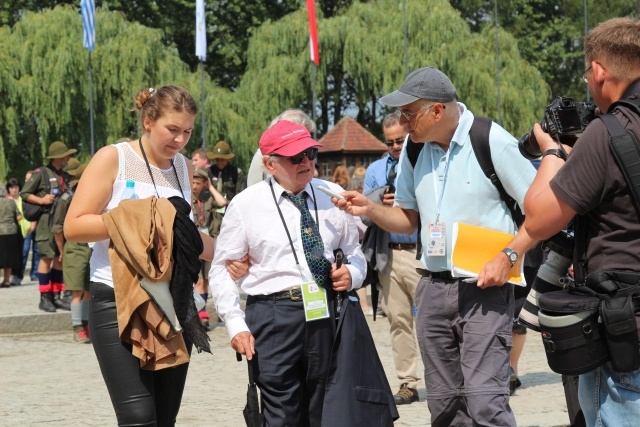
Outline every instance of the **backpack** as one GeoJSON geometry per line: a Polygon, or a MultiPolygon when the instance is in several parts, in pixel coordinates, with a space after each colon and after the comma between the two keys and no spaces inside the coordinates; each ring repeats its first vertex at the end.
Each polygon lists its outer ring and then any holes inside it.
{"type": "MultiPolygon", "coordinates": [[[[29,221],[38,221],[45,209],[45,205],[36,204],[28,202],[25,200],[23,200],[23,214],[25,219],[29,221]]],[[[45,183],[46,194],[49,194],[51,189],[51,185],[49,181],[49,176],[44,166],[37,169],[34,173],[40,173],[45,183]]]]}
{"type": "MultiPolygon", "coordinates": [[[[489,139],[489,135],[492,122],[489,118],[475,116],[469,134],[474,153],[483,172],[498,190],[500,197],[507,206],[515,223],[519,227],[524,223],[524,215],[520,207],[517,203],[505,190],[500,180],[495,171],[491,157],[489,139]]],[[[408,139],[406,149],[406,153],[411,164],[414,168],[420,153],[424,145],[423,143],[416,143],[408,139]]],[[[420,237],[421,225],[419,222],[418,231],[418,248],[416,258],[419,259],[421,255],[421,246],[420,237]]]]}

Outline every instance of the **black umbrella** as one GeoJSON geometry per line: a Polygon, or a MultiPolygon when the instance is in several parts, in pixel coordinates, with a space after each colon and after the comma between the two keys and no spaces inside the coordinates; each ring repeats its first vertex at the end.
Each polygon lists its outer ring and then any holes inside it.
{"type": "MultiPolygon", "coordinates": [[[[252,360],[247,360],[249,380],[247,395],[247,401],[243,413],[247,427],[262,427],[264,420],[264,418],[260,411],[259,399],[257,386],[254,379],[252,360]]],[[[237,360],[242,362],[242,356],[236,352],[237,360]]]]}

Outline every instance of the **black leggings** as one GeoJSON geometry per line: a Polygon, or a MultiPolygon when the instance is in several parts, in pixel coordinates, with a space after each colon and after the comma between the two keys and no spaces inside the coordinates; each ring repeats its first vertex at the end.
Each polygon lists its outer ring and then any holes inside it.
{"type": "MultiPolygon", "coordinates": [[[[179,409],[188,369],[188,363],[176,367],[153,371],[140,369],[139,359],[132,355],[130,344],[125,343],[119,338],[114,289],[102,283],[91,282],[90,287],[91,298],[89,318],[90,335],[94,350],[116,414],[119,426],[174,426],[179,409]]],[[[187,350],[191,353],[191,344],[187,342],[187,350]]]]}

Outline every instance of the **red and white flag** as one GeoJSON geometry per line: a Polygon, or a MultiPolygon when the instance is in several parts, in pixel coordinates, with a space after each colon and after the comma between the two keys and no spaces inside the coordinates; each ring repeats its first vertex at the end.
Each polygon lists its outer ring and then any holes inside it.
{"type": "Polygon", "coordinates": [[[318,39],[316,22],[315,1],[313,0],[307,0],[307,4],[309,23],[310,47],[310,60],[316,64],[320,64],[319,50],[318,45],[318,39]]]}

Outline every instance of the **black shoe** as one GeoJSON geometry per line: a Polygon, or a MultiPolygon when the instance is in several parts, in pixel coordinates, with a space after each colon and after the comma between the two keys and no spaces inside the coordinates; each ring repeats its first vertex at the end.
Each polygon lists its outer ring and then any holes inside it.
{"type": "Polygon", "coordinates": [[[400,389],[398,393],[394,395],[394,401],[396,405],[409,404],[419,400],[419,396],[417,390],[408,387],[407,384],[402,384],[400,389]]]}
{"type": "Polygon", "coordinates": [[[522,385],[521,382],[516,375],[513,369],[513,368],[510,367],[510,376],[509,385],[510,395],[514,395],[517,388],[518,388],[522,385]]]}
{"type": "Polygon", "coordinates": [[[61,292],[59,293],[53,293],[53,303],[55,307],[60,309],[69,311],[70,309],[70,303],[61,298],[61,292]]]}
{"type": "Polygon", "coordinates": [[[51,295],[48,293],[41,293],[41,298],[39,306],[39,309],[44,311],[47,312],[56,312],[56,306],[52,303],[51,299],[51,295]]]}

